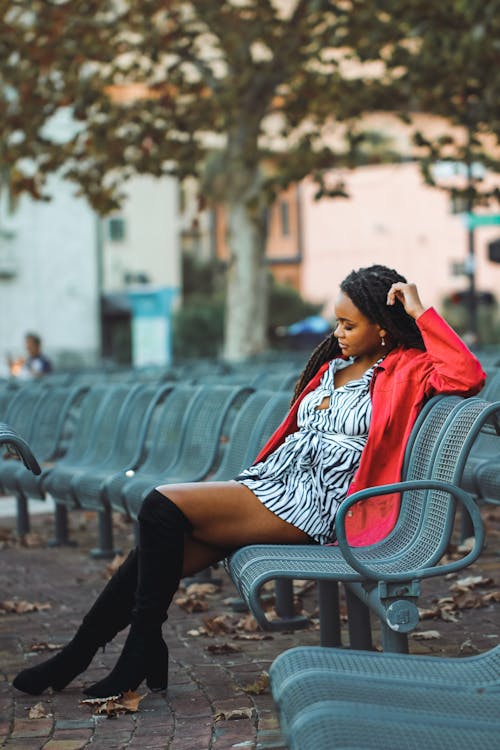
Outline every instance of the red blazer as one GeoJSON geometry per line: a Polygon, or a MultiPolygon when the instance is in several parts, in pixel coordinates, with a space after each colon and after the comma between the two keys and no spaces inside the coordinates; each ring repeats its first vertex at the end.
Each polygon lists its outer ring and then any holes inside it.
{"type": "MultiPolygon", "coordinates": [[[[483,387],[486,377],[479,362],[457,335],[433,308],[429,308],[416,320],[427,350],[398,347],[392,350],[375,370],[371,383],[372,415],[367,441],[361,456],[360,464],[347,494],[370,487],[400,481],[405,449],[411,430],[424,403],[433,395],[441,393],[469,396],[476,394],[483,387]]],[[[398,517],[400,502],[399,493],[365,500],[354,505],[346,518],[347,539],[352,546],[362,546],[380,541],[392,530],[398,517]]],[[[268,441],[257,457],[256,462],[263,460],[282,444],[287,436],[297,430],[297,414],[299,403],[305,395],[316,388],[329,363],[323,365],[298,398],[285,419],[268,441]]]]}

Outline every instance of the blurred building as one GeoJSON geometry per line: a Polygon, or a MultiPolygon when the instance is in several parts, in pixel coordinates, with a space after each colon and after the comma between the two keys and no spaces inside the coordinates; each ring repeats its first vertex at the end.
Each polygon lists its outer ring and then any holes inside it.
{"type": "Polygon", "coordinates": [[[175,180],[138,177],[127,185],[127,197],[121,213],[102,220],[89,207],[85,199],[74,197],[75,187],[55,177],[49,181],[48,192],[54,197],[48,202],[38,202],[24,195],[11,206],[4,191],[0,205],[0,374],[6,375],[6,355],[15,358],[23,354],[24,333],[29,330],[37,331],[42,338],[45,352],[54,362],[56,369],[91,366],[108,359],[114,362],[145,364],[167,363],[170,355],[170,313],[179,293],[180,277],[177,184],[175,180]]]}

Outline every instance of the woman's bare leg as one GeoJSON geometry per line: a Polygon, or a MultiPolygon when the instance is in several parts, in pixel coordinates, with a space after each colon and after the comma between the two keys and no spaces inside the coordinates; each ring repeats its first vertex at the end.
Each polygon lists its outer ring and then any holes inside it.
{"type": "Polygon", "coordinates": [[[192,529],[189,536],[192,540],[192,545],[188,543],[185,550],[185,570],[191,572],[204,560],[204,566],[223,558],[231,551],[247,544],[264,543],[308,543],[312,540],[307,534],[274,514],[245,486],[235,481],[211,482],[164,485],[157,487],[157,491],[169,498],[183,513],[191,523],[192,529]]]}

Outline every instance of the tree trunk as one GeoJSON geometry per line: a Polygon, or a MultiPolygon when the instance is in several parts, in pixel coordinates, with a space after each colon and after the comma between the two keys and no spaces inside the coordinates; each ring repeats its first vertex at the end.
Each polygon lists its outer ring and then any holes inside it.
{"type": "Polygon", "coordinates": [[[267,272],[265,261],[265,252],[266,234],[265,223],[259,217],[257,212],[244,203],[232,201],[228,206],[228,245],[230,253],[227,280],[227,291],[224,346],[223,358],[228,362],[240,362],[266,350],[268,317],[267,272]]]}

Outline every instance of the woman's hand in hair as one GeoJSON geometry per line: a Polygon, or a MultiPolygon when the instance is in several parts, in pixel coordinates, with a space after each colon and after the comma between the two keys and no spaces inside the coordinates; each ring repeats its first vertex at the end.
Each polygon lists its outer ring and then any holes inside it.
{"type": "Polygon", "coordinates": [[[422,304],[415,284],[411,283],[398,282],[393,284],[389,290],[387,297],[387,305],[394,305],[397,299],[401,302],[407,314],[416,319],[427,309],[422,304]]]}

